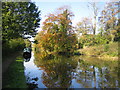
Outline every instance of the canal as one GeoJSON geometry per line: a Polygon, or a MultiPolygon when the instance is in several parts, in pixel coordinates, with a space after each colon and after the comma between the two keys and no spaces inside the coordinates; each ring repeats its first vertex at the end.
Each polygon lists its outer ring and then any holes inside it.
{"type": "Polygon", "coordinates": [[[120,87],[120,79],[118,75],[119,75],[118,65],[118,61],[116,61],[102,60],[95,57],[77,56],[73,56],[69,57],[60,55],[55,56],[51,56],[51,58],[41,59],[38,56],[37,59],[32,51],[32,56],[30,60],[31,61],[24,62],[25,71],[24,72],[26,77],[26,81],[29,86],[29,87],[36,88],[116,88],[120,87]]]}

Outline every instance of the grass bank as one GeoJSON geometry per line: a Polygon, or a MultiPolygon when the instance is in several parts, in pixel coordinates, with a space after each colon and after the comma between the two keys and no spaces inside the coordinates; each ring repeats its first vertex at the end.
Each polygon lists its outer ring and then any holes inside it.
{"type": "Polygon", "coordinates": [[[13,60],[13,61],[10,65],[5,73],[3,73],[3,77],[1,78],[3,78],[2,82],[2,86],[3,90],[5,88],[27,88],[26,81],[26,79],[24,75],[24,72],[23,59],[21,56],[19,56],[14,59],[16,60],[13,60]]]}
{"type": "Polygon", "coordinates": [[[94,46],[85,47],[82,49],[77,50],[84,55],[95,57],[97,57],[101,59],[107,59],[105,60],[109,59],[116,60],[118,59],[118,42],[110,42],[112,43],[102,45],[98,45],[94,46]]]}

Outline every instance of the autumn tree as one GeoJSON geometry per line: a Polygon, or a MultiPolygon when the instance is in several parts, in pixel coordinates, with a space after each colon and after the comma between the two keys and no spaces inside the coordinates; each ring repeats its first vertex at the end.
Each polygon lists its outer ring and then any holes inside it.
{"type": "Polygon", "coordinates": [[[102,12],[100,17],[99,18],[100,23],[101,27],[101,32],[108,36],[108,34],[111,38],[111,41],[114,41],[114,38],[118,36],[117,32],[120,30],[118,28],[119,24],[118,26],[119,22],[118,14],[120,11],[118,9],[119,2],[108,2],[110,3],[106,3],[106,7],[105,8],[102,12]]]}
{"type": "Polygon", "coordinates": [[[40,51],[46,52],[45,53],[49,53],[49,52],[66,53],[68,52],[70,53],[70,52],[73,52],[75,48],[76,45],[76,36],[73,30],[72,30],[72,22],[71,22],[71,18],[74,15],[71,13],[70,10],[67,8],[66,7],[61,7],[61,8],[59,8],[57,11],[58,13],[55,13],[55,14],[50,14],[47,16],[47,19],[43,22],[43,28],[42,28],[43,30],[41,32],[38,33],[41,33],[42,32],[43,34],[39,36],[39,34],[38,34],[38,36],[36,37],[37,40],[38,40],[38,45],[42,49],[40,51]],[[41,37],[41,39],[39,41],[37,37],[41,37]]]}

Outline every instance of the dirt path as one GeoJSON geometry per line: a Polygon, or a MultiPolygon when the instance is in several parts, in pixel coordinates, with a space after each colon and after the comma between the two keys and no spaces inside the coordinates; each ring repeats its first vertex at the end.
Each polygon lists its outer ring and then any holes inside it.
{"type": "Polygon", "coordinates": [[[20,53],[23,51],[18,51],[20,52],[13,53],[6,57],[4,59],[2,63],[2,73],[4,74],[7,70],[11,63],[15,60],[16,60],[16,57],[22,54],[20,53]]]}

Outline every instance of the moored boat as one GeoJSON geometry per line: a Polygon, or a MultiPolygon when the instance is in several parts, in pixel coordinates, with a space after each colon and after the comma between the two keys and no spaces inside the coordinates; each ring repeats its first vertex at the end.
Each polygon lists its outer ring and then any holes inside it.
{"type": "Polygon", "coordinates": [[[31,48],[24,48],[23,53],[23,57],[26,59],[31,58],[31,50],[32,52],[31,48]]]}

